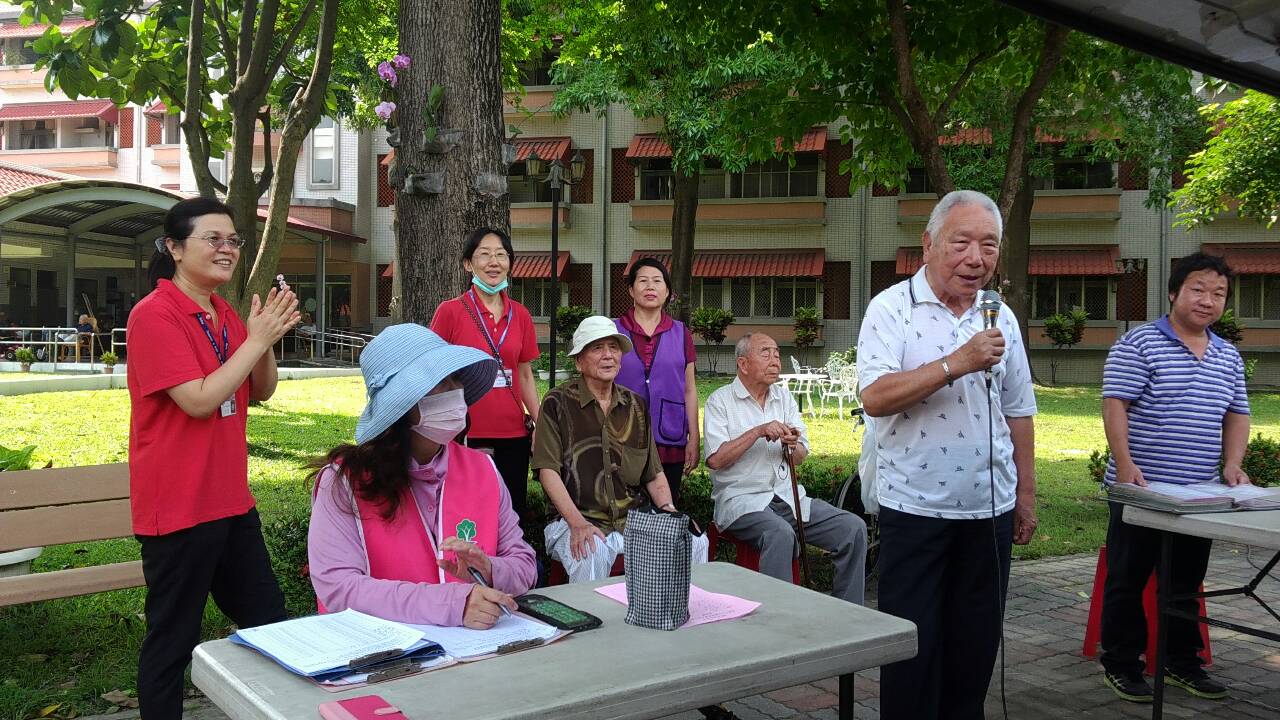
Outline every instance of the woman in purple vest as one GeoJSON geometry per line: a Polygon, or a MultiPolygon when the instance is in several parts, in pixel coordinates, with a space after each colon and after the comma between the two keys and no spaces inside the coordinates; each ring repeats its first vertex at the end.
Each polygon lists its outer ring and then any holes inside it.
{"type": "Polygon", "coordinates": [[[639,394],[647,403],[659,457],[671,491],[673,502],[679,507],[681,478],[699,464],[699,437],[698,398],[695,381],[696,353],[691,332],[684,324],[672,318],[665,310],[670,298],[670,275],[665,265],[655,258],[641,258],[632,265],[626,277],[634,307],[614,322],[620,331],[632,340],[633,351],[625,354],[616,382],[639,394]]]}

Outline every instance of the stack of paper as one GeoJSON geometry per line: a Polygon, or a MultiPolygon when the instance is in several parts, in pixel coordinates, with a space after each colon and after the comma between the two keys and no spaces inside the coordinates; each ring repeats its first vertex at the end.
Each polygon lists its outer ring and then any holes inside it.
{"type": "Polygon", "coordinates": [[[1109,497],[1119,502],[1177,514],[1227,511],[1236,510],[1256,510],[1280,508],[1280,488],[1266,488],[1250,485],[1228,486],[1219,482],[1180,484],[1153,481],[1144,486],[1139,486],[1129,483],[1116,483],[1107,486],[1109,497]]]}
{"type": "Polygon", "coordinates": [[[255,649],[296,674],[323,681],[346,676],[377,662],[409,658],[425,660],[445,654],[440,645],[425,638],[421,630],[398,623],[384,620],[349,609],[341,612],[304,617],[263,626],[238,630],[230,638],[233,642],[255,649]],[[360,663],[359,659],[375,657],[379,660],[360,663]]]}
{"type": "Polygon", "coordinates": [[[442,646],[447,654],[462,661],[496,653],[500,646],[535,639],[549,641],[559,634],[557,628],[542,622],[518,615],[504,615],[488,630],[478,630],[462,627],[448,627],[411,624],[407,626],[421,632],[425,638],[442,646]]]}

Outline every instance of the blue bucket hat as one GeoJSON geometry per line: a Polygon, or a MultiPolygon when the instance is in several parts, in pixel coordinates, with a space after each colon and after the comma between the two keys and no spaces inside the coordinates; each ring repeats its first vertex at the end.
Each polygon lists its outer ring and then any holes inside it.
{"type": "Polygon", "coordinates": [[[498,365],[492,357],[481,351],[470,347],[449,344],[429,329],[413,322],[388,326],[366,346],[361,355],[360,365],[367,389],[367,403],[357,423],[354,441],[360,444],[376,438],[403,416],[444,379],[456,373],[463,385],[466,404],[471,406],[493,387],[498,365]]]}

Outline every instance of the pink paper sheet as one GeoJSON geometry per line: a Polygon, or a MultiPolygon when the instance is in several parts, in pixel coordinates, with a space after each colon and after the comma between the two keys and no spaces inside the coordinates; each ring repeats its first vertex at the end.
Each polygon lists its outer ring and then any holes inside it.
{"type": "MultiPolygon", "coordinates": [[[[740,618],[754,611],[761,603],[726,594],[712,593],[691,584],[689,596],[689,620],[680,628],[686,628],[703,624],[740,618]]],[[[597,592],[626,606],[627,600],[625,581],[596,588],[597,592]]]]}

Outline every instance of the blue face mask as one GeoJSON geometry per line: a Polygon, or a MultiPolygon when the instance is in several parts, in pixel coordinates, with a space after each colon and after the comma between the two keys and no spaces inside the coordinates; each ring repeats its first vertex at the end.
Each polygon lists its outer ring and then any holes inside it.
{"type": "Polygon", "coordinates": [[[476,287],[480,289],[487,294],[494,295],[507,288],[509,284],[505,277],[498,285],[490,285],[478,277],[473,275],[472,283],[476,287]]]}

